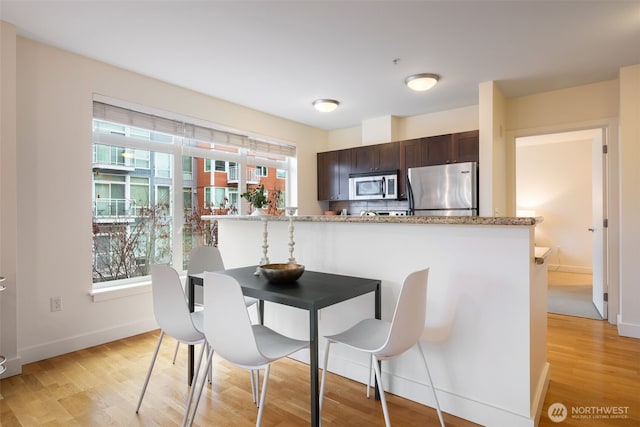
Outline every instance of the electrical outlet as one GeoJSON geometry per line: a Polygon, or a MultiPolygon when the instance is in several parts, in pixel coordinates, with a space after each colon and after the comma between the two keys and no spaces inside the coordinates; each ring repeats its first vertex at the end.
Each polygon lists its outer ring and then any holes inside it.
{"type": "Polygon", "coordinates": [[[50,300],[50,311],[53,312],[62,311],[62,302],[61,297],[52,297],[50,300]]]}

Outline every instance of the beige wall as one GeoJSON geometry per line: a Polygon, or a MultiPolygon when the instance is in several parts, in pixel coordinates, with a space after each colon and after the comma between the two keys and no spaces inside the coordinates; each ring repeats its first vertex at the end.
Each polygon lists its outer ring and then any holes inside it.
{"type": "Polygon", "coordinates": [[[535,210],[535,215],[544,217],[544,221],[536,226],[535,235],[536,246],[551,247],[553,252],[549,259],[549,270],[565,271],[590,274],[592,270],[592,236],[586,230],[592,226],[592,139],[584,139],[549,142],[539,138],[532,143],[525,144],[519,141],[516,150],[516,188],[517,200],[516,209],[535,210]]]}
{"type": "MultiPolygon", "coordinates": [[[[393,121],[388,121],[390,126],[394,127],[392,134],[396,136],[394,140],[404,140],[479,129],[478,105],[433,113],[407,117],[395,117],[393,121]]],[[[357,147],[363,144],[363,131],[362,126],[353,127],[329,131],[328,144],[326,151],[357,147]]]]}
{"type": "Polygon", "coordinates": [[[506,114],[506,100],[496,82],[490,81],[479,84],[480,149],[479,158],[479,212],[481,216],[505,216],[514,214],[512,209],[508,209],[506,197],[507,193],[507,153],[505,144],[506,114]]]}
{"type": "Polygon", "coordinates": [[[328,143],[326,149],[322,151],[338,150],[339,149],[356,147],[362,144],[362,133],[360,125],[355,127],[352,127],[329,131],[328,136],[328,143]]]}
{"type": "Polygon", "coordinates": [[[6,286],[6,290],[0,293],[0,355],[7,357],[5,376],[13,375],[21,370],[21,362],[18,355],[16,297],[18,289],[17,284],[16,246],[17,238],[17,198],[16,183],[17,179],[16,158],[17,143],[16,134],[16,89],[15,85],[16,77],[16,31],[15,26],[0,21],[0,208],[0,276],[5,277],[5,281],[0,284],[6,286]]]}
{"type": "Polygon", "coordinates": [[[403,118],[400,123],[399,130],[399,135],[401,140],[441,135],[479,129],[479,105],[473,105],[465,107],[403,118]]]}
{"type": "Polygon", "coordinates": [[[564,126],[569,123],[578,123],[617,117],[619,108],[619,83],[617,79],[598,83],[515,98],[508,99],[507,112],[507,124],[509,130],[519,130],[523,131],[548,127],[564,126]]]}
{"type": "Polygon", "coordinates": [[[622,68],[620,72],[620,198],[621,205],[620,214],[620,279],[621,283],[620,298],[620,314],[618,318],[618,326],[620,334],[640,338],[640,264],[637,259],[640,252],[640,112],[640,64],[622,68]]]}
{"type": "Polygon", "coordinates": [[[17,300],[19,351],[25,362],[36,360],[141,332],[155,327],[149,292],[95,303],[89,295],[91,284],[91,210],[92,102],[94,94],[208,121],[225,127],[294,144],[298,151],[298,204],[300,213],[320,213],[320,208],[316,199],[316,152],[326,145],[326,132],[216,99],[26,39],[17,37],[17,66],[18,192],[23,195],[18,202],[18,275],[20,279],[20,294],[17,300]],[[62,297],[63,311],[50,313],[49,300],[55,296],[62,297]]]}
{"type": "MultiPolygon", "coordinates": [[[[609,215],[608,242],[607,248],[609,263],[605,279],[608,283],[609,303],[609,322],[614,323],[621,321],[618,316],[622,300],[627,306],[626,314],[640,313],[640,298],[631,299],[626,297],[630,292],[634,297],[640,282],[640,271],[634,266],[638,263],[630,260],[639,252],[620,243],[621,236],[632,241],[640,241],[640,229],[633,221],[625,223],[624,219],[637,215],[638,199],[628,194],[619,195],[619,190],[625,186],[637,187],[637,177],[634,185],[634,176],[637,166],[623,168],[628,155],[637,155],[640,144],[637,137],[638,122],[637,109],[639,84],[632,78],[623,83],[621,79],[531,95],[507,100],[507,142],[508,182],[514,182],[515,172],[515,139],[519,137],[594,128],[605,128],[608,135],[608,179],[607,190],[609,215]],[[621,104],[623,99],[628,107],[628,114],[623,121],[621,104]],[[625,277],[621,276],[622,271],[626,271],[625,277]],[[625,148],[628,154],[621,154],[625,148]]],[[[628,335],[640,337],[640,321],[631,316],[626,329],[628,335]]],[[[507,197],[507,203],[515,207],[515,188],[507,197]]]]}
{"type": "MultiPolygon", "coordinates": [[[[316,199],[316,152],[358,145],[362,134],[359,127],[326,132],[232,104],[101,63],[23,38],[15,38],[13,27],[2,23],[2,73],[0,77],[2,91],[2,154],[1,160],[2,210],[0,222],[3,241],[0,256],[1,268],[17,254],[18,263],[15,277],[20,279],[17,300],[6,293],[2,298],[2,343],[11,346],[12,335],[17,337],[18,353],[28,362],[138,333],[155,327],[149,292],[94,303],[88,293],[91,287],[91,195],[90,165],[91,161],[91,104],[94,93],[192,117],[298,145],[298,202],[301,213],[319,213],[321,209],[316,199]],[[3,240],[16,229],[9,230],[12,212],[8,207],[13,199],[17,202],[17,234],[21,238],[14,245],[3,240]],[[48,311],[51,296],[62,296],[64,310],[54,313],[48,311]],[[7,177],[13,164],[10,151],[16,147],[17,177],[14,183],[7,177]],[[5,126],[17,115],[16,138],[5,126]],[[7,306],[16,305],[17,319],[13,322],[7,306]],[[6,88],[14,84],[18,95],[7,96],[6,88]],[[17,65],[17,78],[11,75],[12,64],[17,65]]],[[[586,123],[608,123],[618,115],[618,80],[506,101],[508,139],[507,149],[517,135],[586,123]]],[[[621,247],[622,293],[625,304],[622,319],[628,322],[627,330],[636,331],[640,321],[634,317],[640,312],[638,290],[640,275],[634,257],[638,252],[634,242],[640,241],[637,213],[640,206],[638,194],[638,107],[640,86],[637,68],[632,67],[621,75],[622,87],[629,91],[622,101],[621,135],[625,156],[621,174],[615,169],[614,178],[626,183],[620,232],[627,235],[621,247]]],[[[475,114],[479,107],[474,107],[403,119],[399,124],[403,139],[480,128],[483,133],[483,122],[475,114]],[[443,120],[449,124],[447,131],[437,126],[443,120]]]]}

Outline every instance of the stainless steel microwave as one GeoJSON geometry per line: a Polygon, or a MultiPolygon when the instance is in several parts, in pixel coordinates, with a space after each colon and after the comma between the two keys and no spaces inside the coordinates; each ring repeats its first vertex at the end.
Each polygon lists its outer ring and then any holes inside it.
{"type": "Polygon", "coordinates": [[[351,174],[349,180],[349,200],[382,200],[397,199],[397,172],[383,172],[385,173],[367,174],[351,174]]]}

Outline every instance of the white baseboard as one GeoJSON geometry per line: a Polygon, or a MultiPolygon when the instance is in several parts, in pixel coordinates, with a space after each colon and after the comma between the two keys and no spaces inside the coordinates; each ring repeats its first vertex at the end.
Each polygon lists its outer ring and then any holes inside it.
{"type": "Polygon", "coordinates": [[[574,273],[587,274],[592,274],[592,268],[590,267],[563,265],[548,263],[548,271],[553,271],[574,273]]]}
{"type": "Polygon", "coordinates": [[[531,412],[534,416],[534,425],[538,426],[544,404],[545,398],[548,388],[550,380],[550,365],[547,361],[544,366],[543,370],[539,379],[538,386],[534,392],[535,394],[532,402],[531,412]]]}
{"type": "MultiPolygon", "coordinates": [[[[436,385],[436,393],[442,411],[460,418],[488,427],[535,427],[540,416],[549,382],[550,376],[549,364],[547,363],[537,382],[536,395],[532,400],[531,410],[530,414],[519,414],[509,409],[498,407],[470,397],[458,395],[441,389],[436,385]]],[[[430,387],[415,380],[392,375],[385,371],[383,366],[383,382],[388,392],[430,407],[435,409],[435,401],[430,387]]],[[[361,378],[367,378],[367,367],[339,357],[330,358],[330,372],[366,384],[361,378]]],[[[361,394],[366,398],[364,387],[361,394]]],[[[329,382],[325,387],[330,388],[329,382]]],[[[320,354],[320,360],[324,357],[320,354]]]]}
{"type": "Polygon", "coordinates": [[[619,313],[617,317],[618,335],[622,336],[634,338],[640,338],[640,324],[636,324],[628,323],[622,321],[622,317],[619,313]]]}
{"type": "Polygon", "coordinates": [[[26,364],[38,361],[113,341],[147,332],[159,328],[154,318],[148,319],[128,324],[120,325],[108,329],[98,330],[54,341],[51,341],[28,347],[19,348],[18,353],[21,359],[22,364],[26,364]]]}

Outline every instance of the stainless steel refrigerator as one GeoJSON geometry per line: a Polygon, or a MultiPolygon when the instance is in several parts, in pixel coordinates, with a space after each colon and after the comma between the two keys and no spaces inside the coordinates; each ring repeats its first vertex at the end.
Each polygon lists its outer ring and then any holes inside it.
{"type": "Polygon", "coordinates": [[[476,162],[450,164],[420,167],[408,169],[408,194],[410,214],[418,216],[478,216],[478,166],[476,162]]]}

